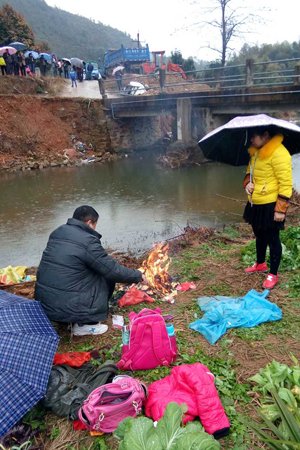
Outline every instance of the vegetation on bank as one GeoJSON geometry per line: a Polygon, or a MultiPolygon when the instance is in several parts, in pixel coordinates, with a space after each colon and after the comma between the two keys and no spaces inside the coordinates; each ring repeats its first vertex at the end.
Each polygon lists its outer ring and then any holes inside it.
{"type": "MultiPolygon", "coordinates": [[[[129,35],[121,31],[106,25],[100,22],[96,22],[81,16],[73,14],[58,8],[51,7],[43,0],[0,0],[0,8],[7,4],[25,19],[31,30],[34,36],[34,43],[38,51],[49,51],[56,54],[59,57],[78,57],[85,60],[97,60],[104,55],[104,51],[110,48],[119,48],[122,43],[125,47],[131,45],[132,41],[129,35]]],[[[15,31],[14,22],[7,21],[7,15],[2,19],[5,24],[0,32],[0,40],[7,44],[13,41],[22,41],[28,36],[20,33],[13,35],[15,31]],[[1,35],[1,31],[5,31],[8,27],[9,32],[7,36],[1,35]]],[[[2,24],[0,14],[0,25],[2,24]]]]}
{"type": "MultiPolygon", "coordinates": [[[[193,280],[196,284],[196,290],[178,294],[174,304],[163,303],[158,300],[153,304],[142,304],[134,307],[137,311],[144,307],[161,307],[163,311],[173,315],[179,350],[179,355],[176,364],[189,364],[200,362],[208,366],[216,377],[216,385],[223,404],[231,422],[231,434],[220,441],[222,449],[248,450],[254,448],[264,448],[260,438],[248,425],[262,421],[258,416],[260,404],[266,401],[254,381],[250,379],[274,360],[283,365],[295,365],[295,358],[300,358],[300,314],[299,289],[300,271],[299,248],[300,226],[290,226],[282,233],[284,248],[284,254],[279,286],[270,293],[269,300],[276,303],[283,310],[283,319],[277,322],[266,323],[254,328],[231,329],[212,347],[200,334],[189,329],[188,325],[197,318],[202,316],[196,302],[197,297],[220,295],[241,297],[253,288],[261,292],[264,275],[260,274],[246,275],[243,270],[247,262],[256,260],[250,227],[244,225],[225,227],[222,232],[205,228],[195,229],[188,228],[181,237],[170,242],[172,261],[171,270],[172,276],[181,281],[193,280]]],[[[40,431],[33,440],[32,449],[47,449],[90,450],[117,449],[119,444],[115,437],[111,435],[92,437],[85,431],[73,431],[71,422],[46,412],[37,406],[26,417],[24,421],[28,426],[40,431]]],[[[58,329],[61,339],[59,351],[86,351],[97,348],[103,360],[110,359],[118,360],[121,348],[121,332],[111,328],[109,333],[100,337],[76,337],[71,341],[67,329],[58,329]]],[[[148,383],[165,376],[170,372],[170,368],[163,367],[145,372],[137,372],[133,374],[148,383]]],[[[126,318],[130,308],[122,309],[114,307],[112,313],[123,314],[126,318]]],[[[299,213],[293,215],[294,221],[299,224],[299,213]]]]}
{"type": "MultiPolygon", "coordinates": [[[[111,48],[130,47],[136,46],[136,42],[127,33],[103,24],[49,5],[43,0],[0,0],[0,43],[5,44],[14,41],[21,41],[28,44],[32,49],[54,53],[59,57],[68,57],[75,56],[85,60],[103,60],[104,52],[111,48]],[[51,27],[47,26],[51,22],[51,27]]],[[[253,58],[256,62],[283,61],[273,66],[273,71],[282,71],[290,68],[289,63],[284,60],[300,57],[300,42],[280,42],[272,44],[253,45],[245,44],[239,53],[229,51],[227,39],[223,39],[216,51],[220,58],[213,61],[205,61],[190,57],[186,59],[182,57],[180,49],[176,49],[165,57],[175,63],[180,64],[186,72],[207,68],[236,66],[245,64],[246,59],[253,58]]],[[[230,14],[230,20],[217,24],[221,36],[231,35],[230,27],[234,28],[234,37],[238,33],[236,28],[249,22],[244,20],[240,22],[237,16],[227,9],[230,2],[216,0],[216,8],[227,10],[226,15],[230,14]]],[[[243,74],[244,69],[236,67],[230,74],[234,75],[243,74]]],[[[263,72],[266,68],[262,66],[258,71],[263,72]]],[[[239,30],[239,35],[243,35],[243,31],[239,30]]]]}

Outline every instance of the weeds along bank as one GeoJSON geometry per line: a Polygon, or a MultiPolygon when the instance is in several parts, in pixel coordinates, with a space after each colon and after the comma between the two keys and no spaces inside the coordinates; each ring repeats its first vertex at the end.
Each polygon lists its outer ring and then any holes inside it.
{"type": "Polygon", "coordinates": [[[1,106],[0,110],[1,130],[0,170],[12,171],[41,169],[47,167],[78,165],[89,158],[100,162],[114,159],[122,156],[122,151],[126,152],[153,144],[159,137],[159,126],[158,119],[141,118],[134,120],[113,120],[104,108],[101,100],[93,100],[85,98],[62,98],[57,94],[64,80],[47,80],[5,76],[0,78],[0,96],[1,106]]]}

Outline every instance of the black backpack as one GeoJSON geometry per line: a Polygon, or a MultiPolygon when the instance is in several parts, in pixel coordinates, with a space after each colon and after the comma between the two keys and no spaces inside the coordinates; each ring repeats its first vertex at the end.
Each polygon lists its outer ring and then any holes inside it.
{"type": "Polygon", "coordinates": [[[77,413],[83,402],[94,389],[102,385],[109,383],[119,370],[114,362],[109,360],[100,366],[95,366],[89,362],[83,365],[79,368],[73,368],[67,365],[57,365],[52,368],[49,379],[45,397],[42,401],[42,405],[48,410],[52,411],[54,414],[74,420],[78,418],[77,413]]]}

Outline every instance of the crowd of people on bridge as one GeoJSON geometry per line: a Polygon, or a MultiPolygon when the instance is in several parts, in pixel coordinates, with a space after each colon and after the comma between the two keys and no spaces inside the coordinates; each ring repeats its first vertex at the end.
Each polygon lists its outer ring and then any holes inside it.
{"type": "Polygon", "coordinates": [[[7,49],[0,57],[0,66],[2,75],[9,75],[26,77],[27,76],[46,76],[61,77],[66,79],[70,79],[70,72],[75,69],[76,77],[79,81],[83,81],[83,76],[85,63],[83,63],[83,67],[72,66],[68,59],[58,59],[55,54],[50,55],[46,57],[42,54],[37,58],[33,56],[35,52],[28,52],[18,51],[12,55],[7,49]]]}

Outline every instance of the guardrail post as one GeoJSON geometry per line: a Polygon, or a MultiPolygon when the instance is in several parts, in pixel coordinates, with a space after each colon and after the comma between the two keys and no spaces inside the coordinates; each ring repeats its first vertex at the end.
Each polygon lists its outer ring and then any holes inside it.
{"type": "Polygon", "coordinates": [[[295,65],[295,72],[294,85],[299,85],[300,83],[300,65],[299,63],[295,65]]]}
{"type": "Polygon", "coordinates": [[[165,69],[159,68],[159,82],[161,90],[163,90],[163,89],[165,85],[166,72],[165,69]]]}
{"type": "Polygon", "coordinates": [[[254,68],[254,60],[252,59],[247,59],[246,62],[246,78],[245,83],[247,86],[251,86],[255,83],[253,82],[254,68]]]}
{"type": "Polygon", "coordinates": [[[103,78],[102,77],[98,79],[98,84],[100,93],[102,97],[103,98],[107,98],[107,96],[105,92],[105,87],[103,78]]]}

